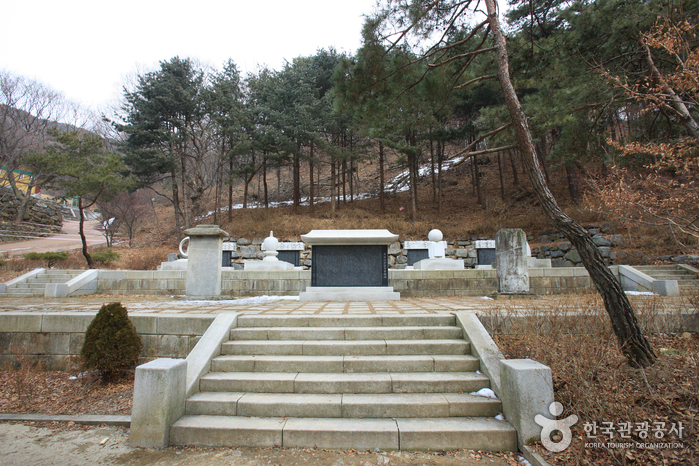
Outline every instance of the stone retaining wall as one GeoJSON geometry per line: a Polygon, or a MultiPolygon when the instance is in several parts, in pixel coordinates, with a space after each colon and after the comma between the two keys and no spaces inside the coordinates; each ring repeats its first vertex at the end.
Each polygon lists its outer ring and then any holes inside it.
{"type": "MultiPolygon", "coordinates": [[[[537,238],[528,238],[529,243],[534,244],[531,248],[532,257],[542,259],[551,259],[552,267],[572,267],[581,266],[582,262],[577,252],[563,235],[554,230],[546,230],[537,238]]],[[[586,225],[585,227],[592,236],[607,265],[623,263],[628,259],[624,252],[615,249],[625,245],[625,241],[621,235],[609,234],[611,226],[605,223],[598,225],[586,225]]],[[[460,238],[453,240],[447,240],[446,257],[464,260],[465,268],[473,268],[478,264],[477,251],[475,245],[476,241],[493,240],[495,237],[483,236],[467,238],[460,238]]],[[[232,253],[232,258],[237,267],[241,267],[245,260],[261,260],[264,256],[261,250],[261,244],[265,238],[256,238],[252,240],[244,238],[232,239],[238,243],[238,251],[232,253]]],[[[403,269],[408,265],[407,251],[404,247],[404,242],[413,240],[408,239],[391,244],[388,249],[388,265],[391,270],[403,269]]],[[[308,246],[300,255],[300,264],[305,270],[310,269],[312,262],[311,250],[308,246]]],[[[676,260],[668,256],[667,260],[676,260]]],[[[688,256],[688,261],[693,258],[688,256]]]]}
{"type": "MultiPolygon", "coordinates": [[[[445,296],[486,296],[497,292],[496,269],[437,270],[433,271],[390,269],[388,285],[404,297],[445,296]]],[[[311,272],[307,270],[277,271],[250,271],[224,270],[222,274],[222,296],[231,297],[244,297],[270,295],[287,296],[297,296],[311,284],[311,272]]],[[[114,295],[184,295],[186,288],[186,271],[121,271],[101,270],[96,293],[114,295]]],[[[543,268],[529,269],[531,292],[540,295],[578,293],[591,291],[595,289],[586,270],[581,267],[567,267],[563,268],[543,268]]],[[[612,267],[613,273],[618,274],[616,267],[612,267]]]]}
{"type": "MultiPolygon", "coordinates": [[[[0,314],[0,366],[19,363],[37,363],[49,370],[66,370],[79,367],[79,356],[84,340],[85,332],[96,313],[60,313],[42,314],[30,312],[8,312],[0,314]]],[[[160,315],[129,315],[130,319],[134,324],[144,344],[143,359],[149,359],[161,357],[182,358],[186,357],[214,319],[213,315],[164,316],[160,315]]]]}
{"type": "MultiPolygon", "coordinates": [[[[19,224],[13,223],[21,204],[19,200],[15,198],[13,193],[8,188],[0,188],[0,224],[3,230],[32,233],[54,233],[60,231],[63,222],[61,210],[60,206],[54,202],[46,200],[31,198],[23,219],[23,223],[19,224]]],[[[15,241],[22,236],[15,237],[7,236],[0,236],[0,241],[15,241]]]]}

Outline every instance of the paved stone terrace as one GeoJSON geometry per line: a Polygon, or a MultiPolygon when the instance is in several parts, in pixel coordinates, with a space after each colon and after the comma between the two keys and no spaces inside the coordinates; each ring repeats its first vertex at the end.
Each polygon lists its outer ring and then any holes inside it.
{"type": "MultiPolygon", "coordinates": [[[[529,309],[564,308],[570,311],[593,305],[603,307],[601,299],[595,295],[547,296],[534,299],[502,300],[493,300],[488,298],[458,297],[406,298],[399,301],[371,302],[303,302],[285,297],[270,297],[268,303],[259,298],[247,298],[224,300],[192,300],[181,297],[135,296],[85,296],[59,299],[29,298],[20,299],[0,298],[0,312],[38,312],[42,313],[59,312],[97,312],[102,304],[117,301],[121,302],[130,313],[146,314],[150,313],[192,315],[207,315],[225,312],[239,312],[249,314],[283,315],[400,314],[425,314],[458,311],[476,311],[487,312],[501,308],[520,309],[529,309]]],[[[662,309],[666,310],[687,308],[686,298],[666,298],[655,296],[631,296],[632,305],[646,304],[652,301],[662,309]]]]}

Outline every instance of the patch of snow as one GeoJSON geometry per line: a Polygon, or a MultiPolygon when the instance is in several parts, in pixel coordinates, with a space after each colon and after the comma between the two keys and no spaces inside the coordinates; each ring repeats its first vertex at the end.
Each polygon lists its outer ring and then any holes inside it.
{"type": "Polygon", "coordinates": [[[636,295],[651,296],[656,295],[652,292],[642,291],[626,291],[624,292],[628,295],[636,295]]]}
{"type": "Polygon", "coordinates": [[[482,375],[482,372],[479,370],[477,370],[476,373],[480,375],[482,375]]]}
{"type": "Polygon", "coordinates": [[[483,296],[476,299],[491,300],[495,300],[492,298],[487,296],[483,296]]]}
{"type": "Polygon", "coordinates": [[[487,388],[483,388],[476,392],[472,392],[469,394],[473,395],[491,398],[498,398],[495,394],[491,389],[487,388]]]}
{"type": "Polygon", "coordinates": [[[522,456],[518,456],[517,459],[517,461],[521,463],[524,466],[532,466],[530,462],[523,457],[522,456]]]}
{"type": "Polygon", "coordinates": [[[496,419],[504,421],[505,419],[503,415],[502,414],[498,414],[495,418],[496,419]]]}

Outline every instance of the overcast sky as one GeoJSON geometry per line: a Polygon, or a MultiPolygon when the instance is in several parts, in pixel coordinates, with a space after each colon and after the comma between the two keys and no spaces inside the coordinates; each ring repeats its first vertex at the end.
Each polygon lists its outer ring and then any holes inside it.
{"type": "Polygon", "coordinates": [[[158,63],[176,56],[193,58],[219,69],[226,60],[233,59],[243,73],[255,72],[259,64],[280,70],[285,60],[291,61],[294,57],[314,55],[317,49],[334,47],[338,52],[354,53],[361,44],[362,15],[371,13],[377,0],[188,0],[118,0],[109,2],[102,0],[0,0],[0,8],[3,18],[0,34],[0,67],[13,73],[38,80],[63,93],[69,99],[97,109],[117,99],[128,76],[157,69],[158,63]]]}

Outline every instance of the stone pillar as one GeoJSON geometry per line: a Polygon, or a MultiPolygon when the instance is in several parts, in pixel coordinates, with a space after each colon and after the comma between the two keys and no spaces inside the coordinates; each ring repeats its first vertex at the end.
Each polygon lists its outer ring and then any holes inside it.
{"type": "Polygon", "coordinates": [[[550,367],[529,359],[518,359],[516,360],[500,360],[501,391],[500,395],[504,416],[517,430],[519,446],[533,443],[541,439],[542,426],[537,424],[535,419],[538,414],[549,418],[549,407],[554,401],[552,374],[550,367]]]}
{"type": "Polygon", "coordinates": [[[166,448],[169,444],[169,436],[170,426],[185,414],[187,365],[186,360],[178,359],[160,358],[137,367],[135,373],[134,391],[130,433],[129,439],[131,446],[145,448],[166,448]]]}
{"type": "Polygon", "coordinates": [[[212,297],[221,296],[222,249],[223,238],[230,236],[216,225],[201,225],[184,231],[190,238],[188,250],[186,296],[212,297]]]}
{"type": "Polygon", "coordinates": [[[526,235],[522,229],[501,229],[496,234],[495,244],[496,248],[496,262],[498,285],[498,293],[529,293],[529,281],[528,266],[526,256],[526,248],[527,246],[526,235]]]}

